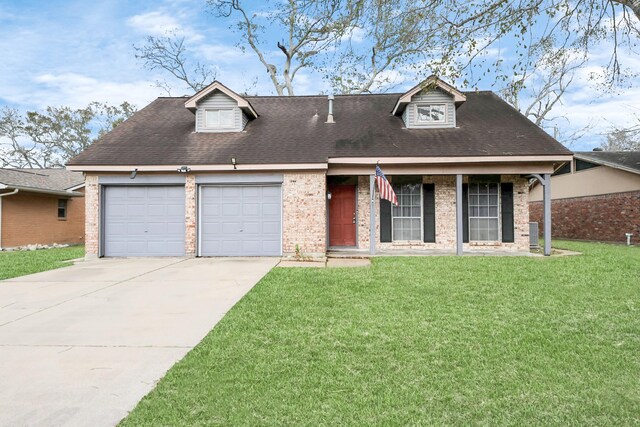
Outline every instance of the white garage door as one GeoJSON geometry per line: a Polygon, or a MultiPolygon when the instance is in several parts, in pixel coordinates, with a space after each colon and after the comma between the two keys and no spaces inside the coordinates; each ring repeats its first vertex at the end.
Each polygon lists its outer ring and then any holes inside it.
{"type": "Polygon", "coordinates": [[[281,256],[281,185],[217,185],[200,187],[199,243],[201,256],[281,256]]]}
{"type": "Polygon", "coordinates": [[[106,186],[104,190],[104,256],[183,256],[185,252],[185,195],[184,186],[106,186]]]}

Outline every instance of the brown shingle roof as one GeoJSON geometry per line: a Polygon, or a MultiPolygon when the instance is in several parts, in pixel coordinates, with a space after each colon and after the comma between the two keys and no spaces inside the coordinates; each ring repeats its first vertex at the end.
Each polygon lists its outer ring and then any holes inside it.
{"type": "Polygon", "coordinates": [[[79,185],[83,183],[84,179],[82,173],[78,172],[72,172],[62,168],[48,169],[28,168],[14,169],[0,168],[0,183],[10,188],[18,188],[62,192],[79,185]]]}
{"type": "Polygon", "coordinates": [[[246,97],[261,116],[248,123],[244,132],[220,133],[194,133],[195,116],[183,106],[186,98],[159,98],[69,162],[69,165],[179,165],[227,164],[231,156],[236,156],[240,164],[323,163],[333,157],[437,157],[527,155],[564,155],[572,153],[494,94],[490,92],[467,92],[467,101],[457,109],[457,127],[445,129],[405,129],[401,118],[390,114],[400,94],[352,95],[336,96],[334,104],[335,124],[325,124],[328,105],[326,96],[271,97],[246,97]]]}

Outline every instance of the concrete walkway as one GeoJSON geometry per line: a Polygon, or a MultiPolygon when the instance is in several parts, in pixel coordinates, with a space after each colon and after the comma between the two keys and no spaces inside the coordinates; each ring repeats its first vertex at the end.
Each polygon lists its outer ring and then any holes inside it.
{"type": "Polygon", "coordinates": [[[128,414],[141,398],[149,392],[168,369],[200,341],[237,301],[243,297],[279,260],[274,258],[247,258],[157,259],[108,259],[85,262],[69,267],[0,282],[0,425],[15,426],[31,425],[112,426],[128,414]]]}

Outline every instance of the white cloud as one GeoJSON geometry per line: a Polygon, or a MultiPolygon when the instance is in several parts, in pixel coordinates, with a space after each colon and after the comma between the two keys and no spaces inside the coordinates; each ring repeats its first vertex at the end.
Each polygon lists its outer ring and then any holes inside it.
{"type": "Polygon", "coordinates": [[[84,107],[93,101],[105,102],[116,105],[122,102],[127,101],[141,108],[160,95],[160,90],[145,80],[121,82],[113,81],[104,81],[76,73],[64,73],[62,74],[44,74],[36,76],[33,81],[36,86],[33,93],[29,94],[29,99],[13,99],[12,101],[18,103],[32,103],[38,105],[64,105],[76,108],[84,107]]]}
{"type": "Polygon", "coordinates": [[[181,24],[177,17],[184,17],[182,12],[174,13],[170,13],[164,10],[158,10],[132,16],[126,20],[127,25],[136,31],[141,34],[153,36],[165,36],[172,33],[184,37],[191,42],[200,40],[204,37],[192,28],[188,26],[181,24]]]}

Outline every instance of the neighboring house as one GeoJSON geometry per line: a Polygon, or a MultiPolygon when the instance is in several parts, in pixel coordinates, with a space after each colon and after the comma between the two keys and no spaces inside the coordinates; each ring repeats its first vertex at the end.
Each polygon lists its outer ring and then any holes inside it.
{"type": "MultiPolygon", "coordinates": [[[[551,197],[553,201],[552,216],[553,223],[552,232],[553,237],[572,239],[617,242],[626,242],[626,233],[633,233],[631,242],[640,243],[640,151],[624,152],[614,152],[595,151],[591,152],[576,152],[574,160],[566,164],[556,171],[552,177],[551,197]]],[[[530,190],[531,220],[542,223],[542,188],[535,184],[530,190]]]]}
{"type": "Polygon", "coordinates": [[[329,96],[240,96],[217,81],[189,98],[158,98],[69,162],[67,168],[86,173],[86,249],[88,256],[293,256],[297,254],[322,258],[332,247],[379,251],[438,249],[461,251],[474,249],[528,251],[528,175],[553,173],[554,166],[570,160],[572,153],[491,92],[461,92],[433,76],[406,93],[329,96]],[[377,163],[394,186],[401,206],[395,207],[370,195],[377,163]]]}
{"type": "Polygon", "coordinates": [[[10,169],[0,168],[0,248],[8,248],[36,244],[69,244],[82,243],[84,239],[85,208],[84,203],[84,180],[82,174],[64,169],[10,169]]]}

